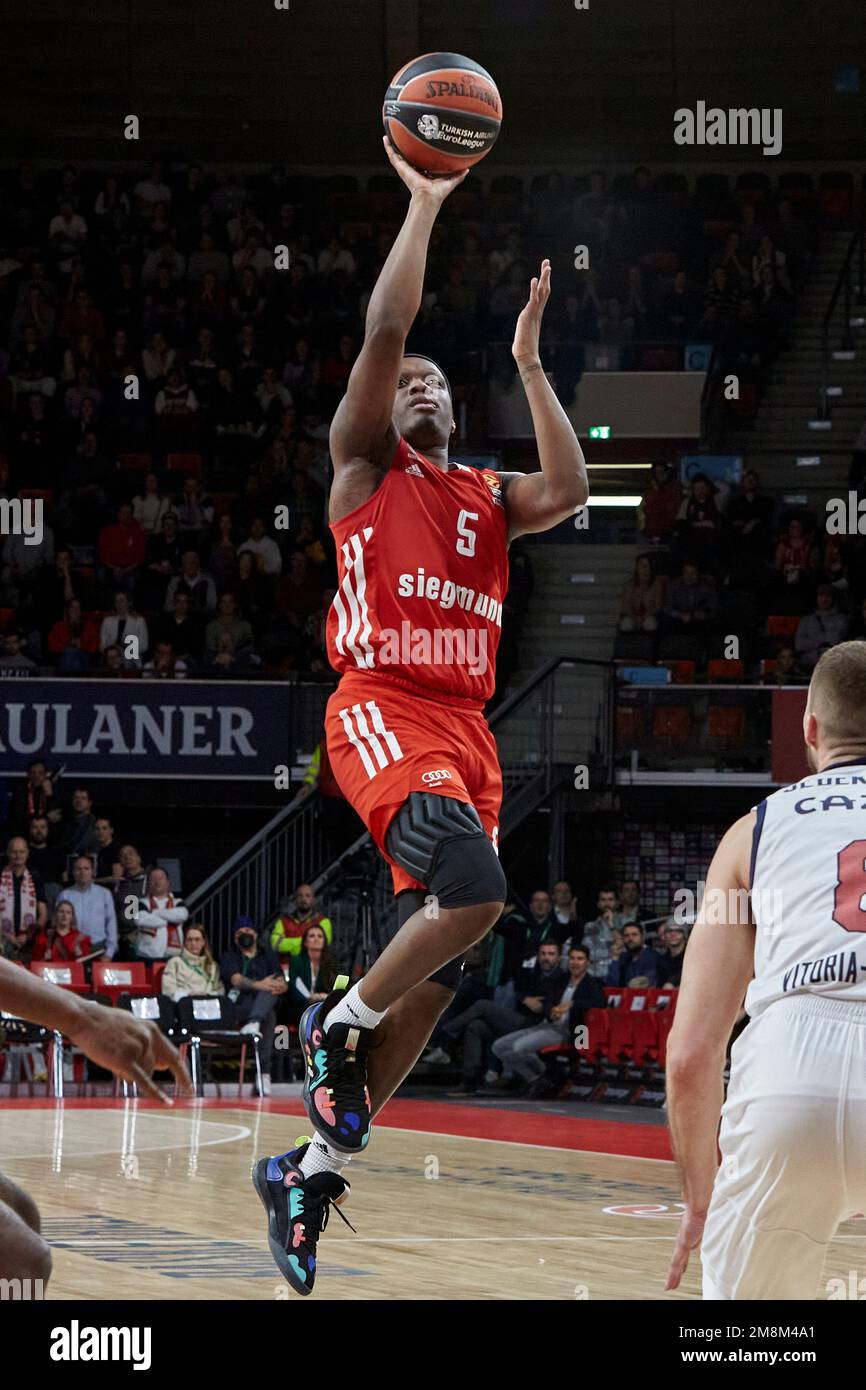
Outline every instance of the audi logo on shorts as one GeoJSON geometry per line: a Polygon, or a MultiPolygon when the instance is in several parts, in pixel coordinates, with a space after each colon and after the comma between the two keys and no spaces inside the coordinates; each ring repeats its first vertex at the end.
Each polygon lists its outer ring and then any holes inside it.
{"type": "Polygon", "coordinates": [[[422,780],[425,784],[430,785],[446,780],[452,780],[452,774],[446,770],[432,770],[422,773],[422,780]]]}

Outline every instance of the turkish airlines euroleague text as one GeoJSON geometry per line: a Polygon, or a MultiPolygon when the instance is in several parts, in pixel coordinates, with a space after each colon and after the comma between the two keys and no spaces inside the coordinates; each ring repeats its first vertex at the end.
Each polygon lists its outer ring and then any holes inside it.
{"type": "Polygon", "coordinates": [[[420,693],[482,706],[494,692],[495,663],[508,580],[507,527],[498,474],[453,464],[445,472],[435,467],[401,438],[390,468],[379,488],[365,503],[331,526],[337,547],[338,589],[328,618],[327,635],[329,662],[338,672],[365,671],[420,693]]]}

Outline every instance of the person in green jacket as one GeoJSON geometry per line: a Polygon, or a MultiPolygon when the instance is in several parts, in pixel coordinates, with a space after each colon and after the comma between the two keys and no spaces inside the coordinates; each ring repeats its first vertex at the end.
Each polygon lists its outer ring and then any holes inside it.
{"type": "Polygon", "coordinates": [[[305,930],[299,944],[299,952],[290,960],[289,989],[287,1001],[291,1022],[297,1025],[304,1010],[312,1003],[324,999],[331,990],[337,975],[337,961],[331,950],[323,927],[317,923],[311,923],[305,930]]]}
{"type": "Polygon", "coordinates": [[[333,927],[329,918],[316,910],[314,889],[305,883],[298,886],[295,892],[293,909],[280,915],[271,929],[270,940],[271,949],[281,957],[296,956],[300,951],[302,938],[307,928],[312,925],[321,926],[330,947],[333,939],[333,927]]]}

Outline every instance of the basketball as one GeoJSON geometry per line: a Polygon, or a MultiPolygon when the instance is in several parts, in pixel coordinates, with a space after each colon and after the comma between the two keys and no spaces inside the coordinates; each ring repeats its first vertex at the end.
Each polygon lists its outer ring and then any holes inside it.
{"type": "Polygon", "coordinates": [[[415,167],[424,173],[451,174],[472,166],[488,154],[498,136],[502,117],[501,99],[494,80],[486,70],[473,60],[458,54],[437,52],[420,56],[398,71],[388,87],[383,104],[384,131],[399,152],[415,167]]]}

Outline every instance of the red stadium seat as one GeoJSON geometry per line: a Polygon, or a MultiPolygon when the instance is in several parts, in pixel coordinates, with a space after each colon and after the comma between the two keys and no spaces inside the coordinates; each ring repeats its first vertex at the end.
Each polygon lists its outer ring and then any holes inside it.
{"type": "Polygon", "coordinates": [[[631,745],[638,742],[643,735],[644,717],[642,709],[636,706],[630,705],[618,707],[616,713],[616,740],[619,745],[631,745]]]}
{"type": "Polygon", "coordinates": [[[622,987],[615,987],[603,986],[606,1000],[606,1007],[609,1009],[616,1009],[624,1007],[626,996],[626,990],[622,987]]]}
{"type": "Polygon", "coordinates": [[[670,670],[671,684],[693,684],[695,679],[696,665],[695,660],[681,659],[671,659],[657,664],[670,670]]]}
{"type": "Polygon", "coordinates": [[[587,1030],[587,1047],[578,1047],[577,1051],[586,1060],[590,1062],[599,1062],[606,1053],[609,1037],[609,1010],[602,1008],[588,1009],[584,1015],[584,1025],[587,1030]]]}
{"type": "Polygon", "coordinates": [[[182,473],[201,478],[202,470],[202,458],[200,454],[194,453],[169,453],[166,460],[166,466],[169,471],[182,473]]]}
{"type": "Polygon", "coordinates": [[[48,982],[78,994],[88,994],[90,990],[85,978],[84,965],[80,962],[53,962],[44,960],[31,962],[29,968],[31,973],[48,982]]]}
{"type": "Polygon", "coordinates": [[[672,986],[651,988],[648,992],[649,998],[649,1008],[656,1011],[675,1012],[677,996],[677,990],[672,986]]]}
{"type": "Polygon", "coordinates": [[[147,995],[151,993],[152,986],[148,977],[147,966],[142,962],[119,962],[96,960],[93,965],[92,983],[94,992],[107,996],[113,1004],[117,1004],[120,994],[125,993],[134,996],[147,995]]]}
{"type": "Polygon", "coordinates": [[[710,683],[742,680],[745,673],[745,665],[743,661],[738,659],[717,658],[707,661],[707,678],[710,683]]]}
{"type": "Polygon", "coordinates": [[[15,617],[15,608],[0,608],[0,632],[6,632],[13,624],[15,617]]]}
{"type": "Polygon", "coordinates": [[[659,1014],[650,1011],[636,1013],[631,1015],[634,1060],[639,1064],[656,1061],[658,1056],[658,1028],[659,1014]]]}
{"type": "Polygon", "coordinates": [[[649,999],[650,987],[628,987],[626,991],[626,997],[623,1005],[630,1013],[647,1012],[651,1007],[649,999]]]}
{"type": "Polygon", "coordinates": [[[745,710],[740,706],[710,706],[708,710],[707,725],[707,738],[716,743],[734,744],[742,742],[745,734],[745,710]]]}
{"type": "Polygon", "coordinates": [[[615,1063],[634,1060],[634,1018],[626,1008],[608,1010],[608,1038],[604,1056],[611,1062],[615,1063]]]}
{"type": "Polygon", "coordinates": [[[149,472],[153,470],[153,459],[150,453],[125,453],[118,455],[117,464],[119,470],[125,472],[149,472]]]}
{"type": "Polygon", "coordinates": [[[656,1015],[657,1021],[657,1032],[658,1064],[664,1070],[666,1063],[666,1050],[668,1037],[674,1020],[674,1012],[661,1011],[656,1015]]]}
{"type": "Polygon", "coordinates": [[[689,708],[685,706],[657,705],[653,712],[653,722],[652,737],[658,741],[673,744],[684,744],[689,740],[691,720],[689,708]]]}
{"type": "Polygon", "coordinates": [[[771,637],[788,637],[795,635],[800,620],[798,616],[778,615],[770,615],[767,620],[767,635],[771,637]]]}
{"type": "Polygon", "coordinates": [[[166,961],[155,961],[150,967],[153,990],[157,994],[161,992],[161,979],[166,966],[166,961]]]}

